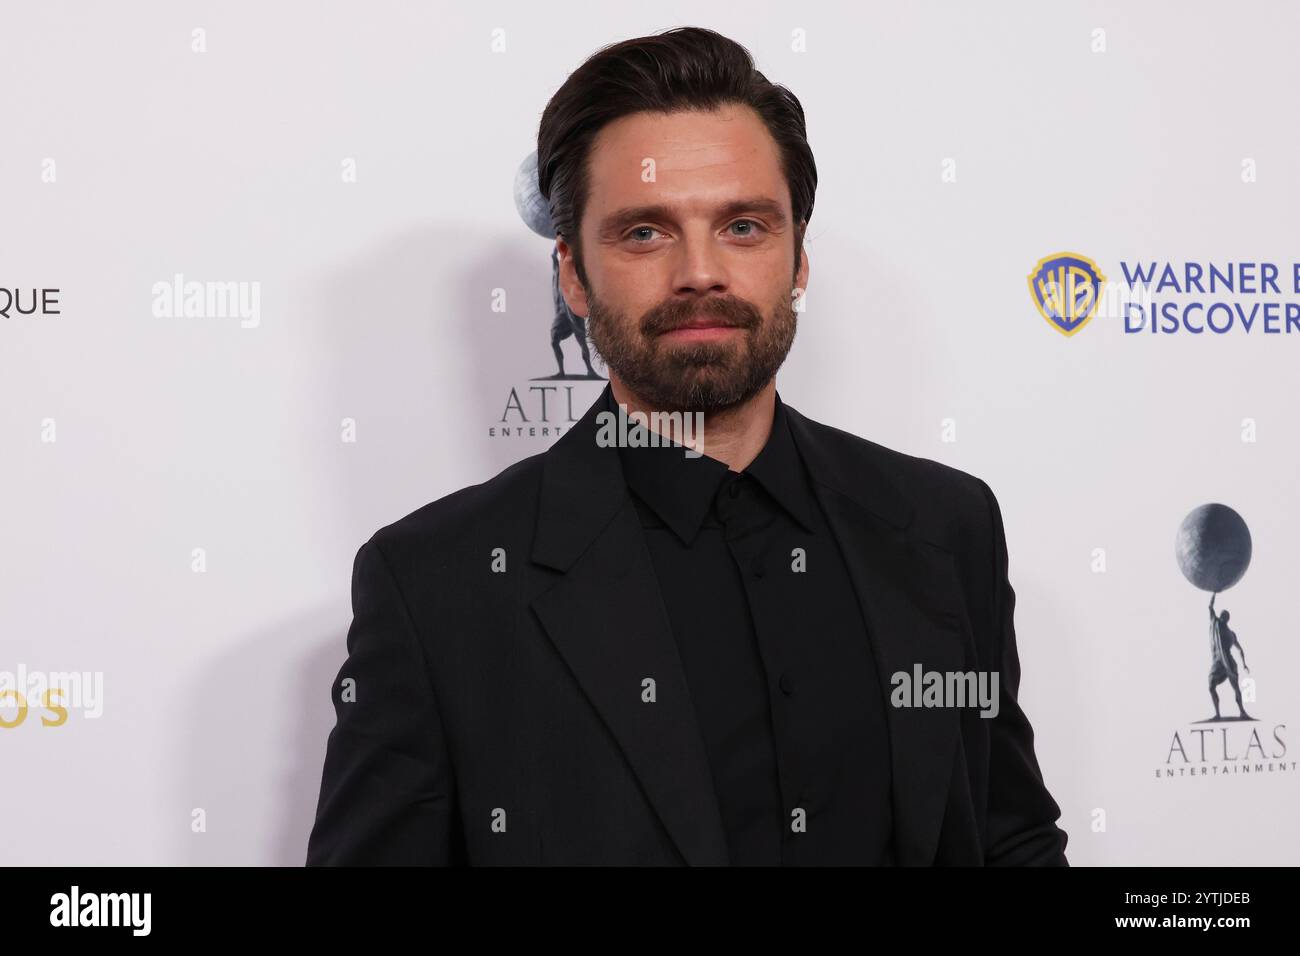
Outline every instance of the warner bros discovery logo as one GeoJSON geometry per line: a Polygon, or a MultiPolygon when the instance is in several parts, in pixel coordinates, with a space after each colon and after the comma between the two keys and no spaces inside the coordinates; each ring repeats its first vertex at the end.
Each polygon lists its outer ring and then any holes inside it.
{"type": "Polygon", "coordinates": [[[1057,253],[1039,260],[1028,277],[1031,298],[1040,314],[1052,327],[1065,336],[1072,336],[1084,327],[1096,314],[1106,279],[1095,262],[1088,257],[1072,253],[1057,253]]]}
{"type": "Polygon", "coordinates": [[[1065,337],[1072,337],[1099,315],[1117,324],[1126,338],[1140,334],[1164,336],[1181,333],[1211,337],[1300,333],[1300,277],[1300,262],[1285,264],[1263,261],[1119,261],[1122,281],[1109,282],[1093,259],[1074,252],[1058,252],[1040,259],[1026,279],[1034,306],[1050,327],[1065,337]]]}
{"type": "MultiPolygon", "coordinates": [[[[584,319],[570,310],[560,290],[558,254],[554,245],[556,237],[548,202],[540,193],[537,176],[537,154],[535,150],[518,166],[513,185],[516,210],[530,231],[551,242],[550,344],[556,372],[510,386],[497,422],[488,429],[489,437],[517,438],[524,437],[556,438],[576,421],[596,397],[607,380],[594,369],[584,319]],[[577,373],[566,372],[565,345],[570,338],[576,344],[584,371],[577,373]]],[[[574,356],[569,355],[570,367],[575,367],[574,356]]]]}
{"type": "MultiPolygon", "coordinates": [[[[1194,508],[1181,523],[1175,539],[1175,556],[1180,570],[1192,587],[1211,594],[1196,634],[1179,634],[1179,654],[1204,654],[1208,659],[1208,676],[1197,696],[1206,715],[1174,731],[1162,763],[1155,771],[1156,778],[1276,774],[1296,771],[1296,760],[1287,758],[1287,729],[1284,723],[1261,720],[1257,714],[1276,710],[1276,697],[1257,699],[1255,682],[1246,661],[1245,642],[1250,639],[1248,610],[1235,619],[1224,605],[1229,603],[1225,593],[1243,578],[1251,561],[1252,539],[1244,519],[1225,504],[1211,503],[1194,508]]],[[[1189,693],[1187,707],[1194,706],[1189,693]]]]}

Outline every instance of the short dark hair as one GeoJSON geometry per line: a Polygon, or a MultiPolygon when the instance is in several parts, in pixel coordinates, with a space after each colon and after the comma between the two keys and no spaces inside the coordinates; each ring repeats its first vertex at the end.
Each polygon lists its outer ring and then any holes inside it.
{"type": "Polygon", "coordinates": [[[548,200],[555,231],[572,247],[579,280],[587,285],[577,233],[589,194],[588,156],[595,137],[606,124],[631,113],[712,110],[729,103],[745,104],[756,111],[775,140],[791,196],[796,238],[796,271],[804,224],[811,218],[817,180],[814,157],[807,141],[804,110],[791,91],[766,79],[745,47],[712,30],[681,26],[655,35],[621,41],[597,51],[572,73],[548,103],[541,117],[537,142],[538,187],[548,200]]]}

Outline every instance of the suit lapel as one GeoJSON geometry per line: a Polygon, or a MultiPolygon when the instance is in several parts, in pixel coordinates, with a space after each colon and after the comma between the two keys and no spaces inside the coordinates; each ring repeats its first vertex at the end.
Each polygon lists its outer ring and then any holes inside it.
{"type": "Polygon", "coordinates": [[[815,491],[846,561],[868,631],[884,698],[890,742],[895,847],[900,865],[930,865],[935,859],[959,736],[959,713],[952,707],[894,707],[889,702],[894,689],[892,675],[902,672],[912,677],[918,664],[924,672],[966,670],[958,615],[962,605],[950,553],[908,531],[914,516],[912,506],[888,477],[861,452],[855,441],[847,442],[833,430],[809,420],[787,405],[792,432],[813,478],[815,491]]]}
{"type": "Polygon", "coordinates": [[[616,450],[596,445],[597,413],[605,407],[603,396],[547,454],[544,466],[538,529],[532,557],[538,563],[565,573],[557,585],[534,599],[531,605],[548,635],[618,743],[649,800],[686,862],[692,865],[727,864],[728,851],[706,751],[676,645],[636,510],[627,492],[616,450]],[[643,700],[646,679],[654,681],[654,702],[643,700]]]}

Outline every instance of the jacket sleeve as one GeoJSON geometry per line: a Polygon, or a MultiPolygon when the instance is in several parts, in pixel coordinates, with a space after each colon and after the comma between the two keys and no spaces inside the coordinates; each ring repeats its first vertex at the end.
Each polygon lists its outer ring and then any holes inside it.
{"type": "Polygon", "coordinates": [[[991,719],[985,865],[1038,866],[1069,866],[1064,853],[1068,835],[1055,824],[1061,811],[1045,786],[1033,748],[1034,731],[1018,703],[1020,670],[1014,625],[1015,594],[1008,577],[1008,554],[1001,510],[991,489],[981,479],[980,484],[990,511],[994,587],[994,620],[1000,660],[992,665],[999,669],[999,713],[991,719]]]}
{"type": "Polygon", "coordinates": [[[375,538],[360,547],[353,564],[352,593],[353,618],[346,639],[347,657],[331,689],[337,722],[329,735],[315,820],[308,842],[306,865],[445,865],[458,862],[453,779],[442,726],[427,665],[402,593],[375,538]]]}

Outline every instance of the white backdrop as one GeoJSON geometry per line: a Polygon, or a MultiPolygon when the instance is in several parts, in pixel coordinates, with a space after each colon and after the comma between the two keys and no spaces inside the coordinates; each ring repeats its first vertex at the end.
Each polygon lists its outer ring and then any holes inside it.
{"type": "MultiPolygon", "coordinates": [[[[1118,316],[1100,315],[1070,338],[1050,328],[1031,303],[1026,277],[1038,259],[1064,249],[1089,256],[1114,280],[1125,262],[1277,262],[1285,301],[1293,302],[1300,133],[1294,120],[1300,8],[1288,3],[692,3],[609,8],[599,4],[233,3],[5,4],[0,20],[0,285],[28,304],[32,288],[58,288],[58,313],[0,317],[0,670],[101,674],[101,712],[43,726],[40,707],[0,733],[0,856],[7,864],[302,863],[350,615],[348,585],[354,551],[378,526],[546,447],[553,436],[494,436],[513,387],[536,425],[534,378],[550,374],[550,247],[522,225],[511,198],[515,168],[534,147],[540,110],[568,73],[600,45],[686,23],[714,28],[747,45],[766,74],[801,97],[821,178],[810,233],[811,283],[796,345],[777,382],[786,401],[816,419],[984,477],[1006,517],[1026,708],[1075,864],[1300,863],[1298,744],[1286,736],[1300,727],[1294,573],[1300,562],[1299,453],[1294,397],[1300,334],[1126,334],[1118,316]],[[1203,502],[1227,503],[1247,520],[1255,548],[1248,574],[1221,598],[1249,656],[1268,771],[1223,774],[1234,754],[1195,759],[1191,722],[1208,717],[1206,598],[1179,573],[1172,545],[1183,516],[1203,502]],[[259,290],[257,314],[157,316],[155,284],[178,275],[259,290]],[[1176,732],[1201,775],[1161,778],[1176,732]]],[[[599,388],[573,384],[579,414],[599,388]]],[[[582,367],[569,339],[567,369],[582,367]]]]}

